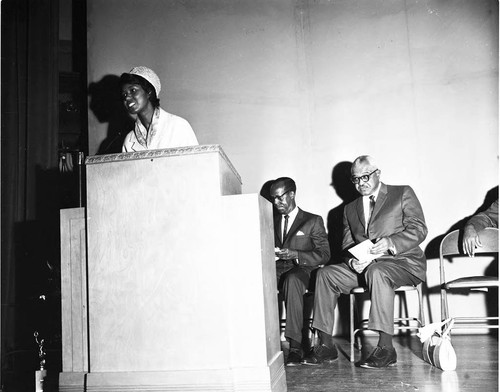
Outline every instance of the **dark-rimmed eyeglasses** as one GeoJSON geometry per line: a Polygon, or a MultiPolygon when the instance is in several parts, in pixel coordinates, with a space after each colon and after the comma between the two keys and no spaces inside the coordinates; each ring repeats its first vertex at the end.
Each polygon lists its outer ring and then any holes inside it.
{"type": "Polygon", "coordinates": [[[275,196],[271,196],[271,199],[274,203],[278,198],[281,203],[284,199],[283,198],[286,194],[290,192],[292,190],[287,190],[289,191],[286,191],[280,195],[275,196]]]}
{"type": "Polygon", "coordinates": [[[376,172],[379,170],[377,169],[374,170],[374,171],[368,174],[364,175],[358,177],[354,176],[351,177],[351,182],[354,184],[358,184],[361,182],[359,181],[365,182],[365,183],[369,181],[371,176],[376,172]]]}

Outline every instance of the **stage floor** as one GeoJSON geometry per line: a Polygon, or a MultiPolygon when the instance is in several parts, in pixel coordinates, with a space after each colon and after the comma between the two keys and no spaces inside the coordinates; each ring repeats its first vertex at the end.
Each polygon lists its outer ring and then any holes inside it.
{"type": "MultiPolygon", "coordinates": [[[[349,361],[349,344],[344,338],[334,338],[339,350],[339,359],[333,363],[316,366],[308,366],[286,367],[286,372],[288,392],[323,392],[332,391],[399,392],[498,392],[499,388],[498,379],[499,364],[498,359],[498,336],[486,335],[453,335],[452,341],[457,357],[457,371],[442,371],[423,361],[422,356],[422,345],[416,336],[400,336],[394,338],[394,343],[398,356],[397,366],[379,370],[366,369],[357,367],[349,361]]],[[[377,340],[376,336],[365,337],[365,346],[362,352],[371,351],[377,340]]],[[[361,352],[356,351],[356,359],[360,358],[361,352]]]]}

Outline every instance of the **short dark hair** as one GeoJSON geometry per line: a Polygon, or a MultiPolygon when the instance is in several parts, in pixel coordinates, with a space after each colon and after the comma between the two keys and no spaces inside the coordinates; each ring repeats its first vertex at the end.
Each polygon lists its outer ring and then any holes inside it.
{"type": "Polygon", "coordinates": [[[292,179],[288,177],[280,177],[273,181],[271,188],[273,188],[277,186],[282,183],[283,187],[287,189],[287,191],[291,191],[296,192],[296,185],[293,179],[292,179]]]}
{"type": "Polygon", "coordinates": [[[120,89],[126,84],[137,84],[141,86],[149,96],[149,100],[155,108],[159,107],[160,100],[157,96],[156,91],[152,84],[142,77],[141,76],[127,73],[123,73],[120,77],[120,89]]]}

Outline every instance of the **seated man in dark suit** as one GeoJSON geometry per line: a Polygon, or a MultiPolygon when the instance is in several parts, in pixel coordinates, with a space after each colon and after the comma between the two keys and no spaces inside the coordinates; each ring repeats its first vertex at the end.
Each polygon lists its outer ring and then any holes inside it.
{"type": "Polygon", "coordinates": [[[492,203],[488,209],[484,211],[474,215],[468,220],[464,229],[463,244],[463,248],[465,253],[472,257],[474,256],[475,250],[477,247],[481,247],[481,242],[478,233],[488,227],[498,228],[498,199],[492,203]]]}
{"type": "Polygon", "coordinates": [[[344,212],[343,250],[347,252],[344,263],[326,266],[318,271],[316,282],[313,327],[319,332],[320,342],[302,362],[313,365],[334,360],[338,355],[332,336],[334,325],[334,309],[340,294],[348,294],[352,288],[365,284],[370,292],[371,304],[368,327],[380,334],[377,346],[369,356],[357,364],[364,368],[381,368],[397,364],[397,355],[392,343],[392,336],[394,332],[394,305],[395,289],[403,285],[416,285],[425,280],[426,274],[426,259],[419,245],[426,237],[427,229],[420,203],[411,187],[407,186],[391,186],[380,182],[380,170],[370,156],[360,156],[353,162],[351,170],[351,179],[361,196],[346,206],[344,212]],[[369,239],[372,243],[369,253],[378,256],[372,260],[367,256],[364,261],[348,256],[348,249],[369,239]]]}
{"type": "Polygon", "coordinates": [[[297,207],[295,202],[296,190],[296,184],[291,178],[283,177],[274,181],[270,189],[270,196],[279,213],[276,217],[274,223],[275,235],[277,280],[280,293],[285,302],[286,316],[285,336],[290,344],[290,349],[286,364],[288,366],[300,365],[304,346],[309,349],[307,325],[304,325],[304,296],[309,286],[312,271],[329,260],[330,254],[329,245],[322,217],[304,211],[297,207]]]}

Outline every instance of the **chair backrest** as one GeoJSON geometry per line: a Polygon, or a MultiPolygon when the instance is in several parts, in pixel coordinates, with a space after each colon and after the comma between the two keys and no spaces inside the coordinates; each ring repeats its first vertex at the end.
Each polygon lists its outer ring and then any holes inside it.
{"type": "MultiPolygon", "coordinates": [[[[440,247],[440,257],[451,255],[465,255],[462,248],[462,244],[463,232],[459,230],[455,230],[446,235],[441,242],[440,247]]],[[[487,253],[494,253],[498,252],[499,238],[499,230],[496,228],[486,228],[479,233],[480,238],[482,245],[482,247],[476,249],[476,254],[487,253]]]]}
{"type": "MultiPolygon", "coordinates": [[[[446,283],[445,272],[445,266],[444,257],[454,255],[465,256],[462,246],[463,231],[459,230],[454,230],[446,235],[441,241],[439,250],[440,258],[439,262],[440,266],[440,280],[441,284],[446,283]]],[[[497,228],[486,228],[479,233],[482,246],[476,250],[475,254],[498,253],[498,248],[499,232],[497,228]]]]}

